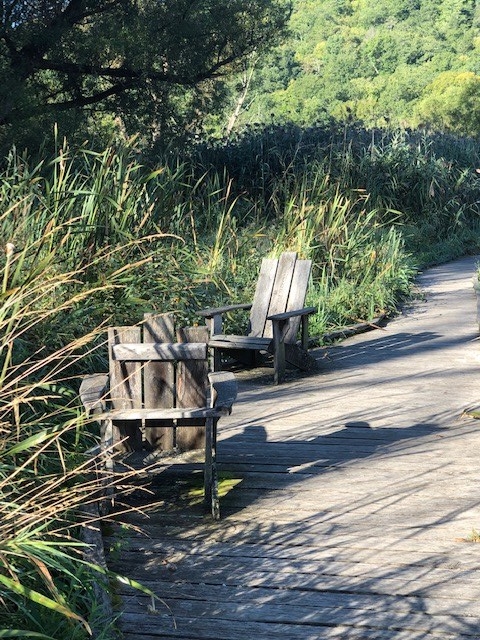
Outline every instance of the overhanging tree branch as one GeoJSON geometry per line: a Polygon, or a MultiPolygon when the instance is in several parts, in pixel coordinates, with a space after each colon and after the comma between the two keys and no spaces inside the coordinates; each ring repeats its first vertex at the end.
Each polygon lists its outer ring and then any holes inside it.
{"type": "Polygon", "coordinates": [[[127,82],[113,86],[103,91],[98,92],[89,96],[80,96],[74,99],[60,102],[49,103],[48,108],[53,111],[64,111],[74,107],[82,107],[98,103],[106,99],[115,95],[118,95],[130,88],[127,82]]]}
{"type": "Polygon", "coordinates": [[[213,95],[213,86],[208,80],[224,77],[236,67],[236,63],[253,51],[271,46],[288,18],[289,0],[228,0],[174,0],[153,2],[146,0],[55,0],[39,2],[17,0],[7,21],[4,14],[0,30],[0,102],[3,121],[26,118],[33,114],[79,108],[104,101],[115,111],[136,110],[141,103],[143,116],[148,118],[148,102],[152,101],[152,118],[158,111],[158,104],[168,109],[203,93],[207,103],[213,95]],[[107,100],[117,95],[118,100],[107,100]],[[150,90],[144,91],[147,82],[150,90]],[[200,91],[189,91],[195,87],[200,91]]]}

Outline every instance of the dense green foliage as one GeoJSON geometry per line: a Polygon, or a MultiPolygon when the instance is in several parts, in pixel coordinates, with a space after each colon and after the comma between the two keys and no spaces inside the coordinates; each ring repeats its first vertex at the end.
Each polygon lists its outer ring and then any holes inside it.
{"type": "Polygon", "coordinates": [[[263,62],[257,65],[244,106],[241,122],[290,122],[306,125],[333,120],[342,122],[359,121],[370,127],[416,127],[420,125],[467,135],[480,135],[478,108],[480,97],[480,5],[474,0],[335,0],[314,1],[295,0],[290,37],[263,62]]]}
{"type": "Polygon", "coordinates": [[[210,1],[171,0],[165,3],[152,0],[54,0],[47,2],[4,0],[0,4],[0,136],[16,141],[26,133],[29,142],[44,135],[53,121],[61,122],[61,129],[71,135],[95,131],[111,132],[117,130],[133,133],[142,127],[146,139],[150,140],[171,130],[178,135],[186,127],[194,131],[197,120],[206,111],[211,111],[222,93],[213,91],[214,82],[238,67],[246,56],[269,47],[281,37],[289,11],[289,3],[282,0],[246,0],[210,1]]]}
{"type": "Polygon", "coordinates": [[[55,121],[69,138],[128,136],[140,131],[145,144],[195,136],[206,131],[222,137],[241,124],[290,122],[303,126],[332,122],[359,122],[368,127],[423,127],[475,136],[480,132],[477,104],[480,99],[480,8],[476,0],[384,0],[372,4],[369,0],[263,0],[218,2],[179,0],[167,3],[126,0],[58,0],[46,3],[7,1],[0,3],[0,143],[38,144],[55,121]]]}

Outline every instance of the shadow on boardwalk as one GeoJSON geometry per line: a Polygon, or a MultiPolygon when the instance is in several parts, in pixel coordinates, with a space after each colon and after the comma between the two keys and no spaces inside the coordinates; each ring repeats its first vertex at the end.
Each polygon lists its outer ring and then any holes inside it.
{"type": "Polygon", "coordinates": [[[269,492],[283,491],[289,487],[350,464],[356,464],[375,455],[380,450],[384,455],[388,449],[390,454],[400,456],[404,459],[409,455],[409,440],[433,435],[444,430],[440,426],[432,424],[422,424],[401,428],[372,429],[368,422],[348,422],[342,426],[331,429],[324,435],[310,436],[303,440],[297,436],[283,440],[268,441],[266,427],[260,424],[246,426],[241,433],[222,440],[219,446],[220,472],[241,477],[242,481],[233,488],[223,500],[223,513],[230,515],[252,502],[260,499],[269,492]],[[248,487],[254,482],[253,488],[248,487]]]}
{"type": "MultiPolygon", "coordinates": [[[[351,422],[324,435],[302,440],[268,441],[266,427],[256,424],[220,442],[221,473],[228,491],[221,500],[223,519],[217,524],[204,517],[194,498],[200,469],[176,465],[150,480],[148,500],[136,493],[137,507],[149,503],[148,515],[141,524],[146,536],[133,536],[117,567],[156,591],[172,611],[148,617],[148,598],[126,591],[125,611],[121,624],[127,638],[260,638],[318,639],[325,638],[405,639],[426,637],[441,630],[443,639],[477,635],[478,625],[470,565],[450,562],[448,548],[431,544],[425,536],[425,526],[436,527],[454,518],[466,505],[450,503],[450,509],[438,511],[431,485],[432,472],[442,473],[443,461],[414,469],[419,452],[431,450],[436,440],[457,437],[435,424],[419,424],[406,428],[372,429],[367,422],[351,422]],[[411,522],[409,502],[426,489],[432,498],[424,514],[428,522],[411,522]],[[328,479],[344,475],[343,482],[328,479]]],[[[424,501],[418,501],[419,512],[425,509],[424,501]]],[[[463,436],[468,430],[466,423],[461,430],[463,436]]],[[[478,507],[478,499],[469,506],[478,507]]]]}
{"type": "Polygon", "coordinates": [[[331,350],[334,354],[334,366],[331,362],[321,366],[325,371],[334,367],[339,368],[356,367],[365,362],[373,365],[379,362],[389,361],[401,358],[402,359],[412,355],[428,357],[429,352],[441,351],[446,352],[459,346],[478,339],[478,334],[472,330],[468,335],[462,334],[458,336],[452,335],[447,336],[433,332],[424,332],[412,334],[404,332],[383,336],[375,336],[368,340],[352,345],[347,344],[335,347],[331,350]]]}

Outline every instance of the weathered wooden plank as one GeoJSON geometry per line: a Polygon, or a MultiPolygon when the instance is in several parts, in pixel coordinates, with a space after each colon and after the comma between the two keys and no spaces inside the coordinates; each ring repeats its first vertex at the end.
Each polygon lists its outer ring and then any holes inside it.
{"type": "MultiPolygon", "coordinates": [[[[259,276],[257,282],[250,315],[250,325],[248,335],[253,337],[262,337],[265,335],[266,319],[270,305],[278,263],[278,259],[270,259],[264,258],[262,261],[259,276]]],[[[265,337],[271,338],[271,335],[265,337]]]]}
{"type": "MultiPolygon", "coordinates": [[[[303,627],[298,636],[295,628],[289,631],[288,638],[304,640],[330,640],[334,639],[349,640],[366,640],[365,631],[353,628],[341,629],[324,627],[320,630],[314,626],[313,630],[306,631],[303,627]]],[[[151,632],[155,634],[142,636],[142,640],[152,640],[160,638],[180,638],[184,640],[215,640],[219,637],[216,633],[223,633],[223,629],[205,631],[203,622],[198,632],[178,628],[172,633],[162,628],[158,628],[151,632]]],[[[426,637],[422,633],[410,632],[405,633],[396,631],[381,631],[368,630],[368,640],[422,640],[426,637]]],[[[286,636],[285,629],[278,630],[270,624],[271,633],[267,632],[266,625],[262,625],[259,629],[258,626],[253,633],[260,633],[259,637],[263,640],[277,640],[286,636]]],[[[132,633],[122,633],[122,637],[128,640],[139,637],[132,633]]],[[[451,635],[436,636],[440,640],[460,640],[456,637],[452,639],[451,635]]],[[[232,640],[232,636],[220,636],[226,640],[232,640]]],[[[239,637],[235,636],[233,640],[239,637]]]]}
{"type": "Polygon", "coordinates": [[[455,554],[469,562],[468,554],[472,548],[476,550],[476,545],[457,543],[454,538],[432,529],[425,535],[421,535],[421,530],[399,531],[397,526],[386,523],[382,528],[373,528],[366,524],[362,525],[355,521],[348,527],[337,527],[335,537],[331,535],[332,527],[328,522],[316,523],[294,527],[284,527],[282,522],[277,523],[235,519],[232,515],[222,520],[223,529],[212,525],[201,527],[193,521],[187,531],[178,525],[178,514],[171,517],[167,514],[150,512],[143,518],[137,516],[139,522],[147,528],[151,537],[161,540],[166,536],[173,540],[187,540],[191,542],[213,538],[222,541],[240,545],[249,542],[290,547],[294,544],[300,546],[314,546],[320,542],[324,548],[335,551],[340,548],[346,548],[353,551],[367,549],[374,551],[386,551],[393,549],[409,554],[415,551],[429,553],[434,548],[436,553],[450,553],[455,544],[455,554]]]}
{"type": "MultiPolygon", "coordinates": [[[[365,629],[327,627],[321,629],[317,627],[312,630],[303,628],[297,633],[296,627],[290,628],[288,637],[283,626],[280,630],[268,624],[271,633],[266,629],[266,625],[262,625],[251,632],[258,634],[254,636],[263,640],[278,640],[286,637],[293,640],[326,640],[367,640],[365,629]]],[[[460,640],[466,636],[455,636],[442,634],[431,636],[425,636],[423,631],[418,632],[412,631],[404,632],[393,630],[368,630],[368,640],[424,640],[429,637],[434,637],[440,640],[460,640]]],[[[213,640],[218,638],[217,630],[210,629],[210,635],[198,635],[198,633],[204,633],[203,629],[197,633],[176,629],[173,634],[167,631],[156,629],[155,634],[142,636],[142,640],[153,640],[157,638],[180,638],[184,640],[202,640],[206,638],[213,640]]],[[[139,637],[134,632],[131,634],[127,632],[122,636],[127,640],[139,637]]],[[[236,640],[228,636],[222,636],[222,640],[236,640]]],[[[220,628],[218,632],[223,632],[220,628]]],[[[241,640],[245,639],[244,635],[241,640]]]]}
{"type": "MultiPolygon", "coordinates": [[[[400,447],[391,448],[391,450],[378,450],[383,446],[375,441],[367,441],[359,442],[357,447],[354,443],[342,442],[335,439],[321,438],[317,441],[313,439],[304,443],[293,440],[279,441],[266,440],[267,435],[264,431],[264,440],[257,439],[258,448],[248,451],[245,446],[240,446],[238,441],[230,442],[224,438],[219,443],[226,455],[228,452],[237,453],[245,452],[257,456],[259,460],[268,455],[288,457],[289,450],[291,450],[291,458],[295,458],[297,454],[304,459],[315,460],[315,457],[326,458],[325,451],[330,455],[336,451],[340,454],[344,452],[344,458],[353,462],[363,456],[378,453],[378,464],[386,464],[392,468],[392,461],[388,458],[395,458],[394,467],[400,468],[405,464],[410,462],[407,455],[403,455],[400,447]],[[320,455],[323,449],[324,454],[320,455]]],[[[438,458],[438,446],[425,446],[428,451],[422,452],[422,460],[418,460],[419,464],[425,464],[428,459],[438,458]]],[[[466,452],[465,457],[466,462],[474,457],[474,453],[466,452]]],[[[420,458],[419,451],[412,455],[416,459],[420,458]]]]}
{"type": "Polygon", "coordinates": [[[204,309],[197,312],[200,316],[207,318],[211,318],[216,315],[236,310],[248,310],[252,307],[252,303],[241,303],[239,304],[227,305],[220,307],[213,307],[204,309]]]}
{"type": "Polygon", "coordinates": [[[175,343],[170,344],[158,343],[138,343],[136,344],[122,344],[114,345],[112,351],[112,356],[114,360],[127,362],[164,361],[206,360],[206,343],[202,344],[198,343],[187,344],[175,343]]]}
{"type": "MultiPolygon", "coordinates": [[[[288,556],[289,550],[293,559],[297,557],[291,548],[304,545],[308,549],[315,543],[325,551],[324,559],[331,555],[340,559],[350,559],[354,562],[358,559],[365,562],[376,554],[386,564],[385,556],[392,549],[397,550],[391,557],[391,564],[402,564],[402,557],[409,564],[428,564],[429,553],[434,545],[436,552],[431,554],[432,567],[452,566],[460,563],[476,565],[475,545],[453,543],[455,547],[452,553],[452,540],[438,535],[423,537],[394,537],[395,529],[387,526],[384,537],[379,535],[366,539],[366,530],[354,525],[352,532],[339,534],[333,541],[327,530],[303,534],[299,532],[293,537],[291,532],[287,537],[279,531],[270,530],[270,535],[265,531],[260,530],[256,538],[252,526],[247,531],[245,523],[237,522],[234,528],[230,528],[228,518],[221,521],[227,523],[227,531],[210,531],[207,536],[205,531],[201,532],[196,529],[191,533],[179,531],[172,518],[166,518],[165,528],[167,532],[171,532],[171,536],[159,542],[167,544],[179,544],[178,554],[182,551],[182,541],[193,546],[199,539],[210,542],[212,536],[225,544],[235,545],[241,551],[244,545],[251,544],[258,540],[262,547],[277,546],[285,550],[283,556],[288,556]],[[427,560],[418,560],[418,554],[423,554],[427,560]],[[443,563],[438,558],[438,554],[443,554],[443,563]]],[[[153,513],[151,520],[142,520],[143,535],[140,544],[144,541],[144,535],[154,536],[159,524],[153,513]]],[[[132,533],[134,547],[139,536],[132,533]]],[[[275,557],[271,554],[265,553],[265,557],[275,557]]]]}
{"type": "Polygon", "coordinates": [[[463,545],[452,552],[451,547],[439,552],[418,551],[413,546],[410,550],[377,549],[373,540],[372,548],[350,547],[345,545],[333,546],[312,546],[306,543],[300,546],[275,544],[246,542],[200,542],[195,539],[184,540],[172,537],[148,538],[142,537],[131,537],[128,547],[124,552],[125,556],[132,553],[160,554],[165,557],[181,554],[206,557],[213,556],[220,558],[265,558],[297,561],[302,560],[313,562],[350,562],[355,565],[359,563],[387,566],[403,565],[432,568],[447,568],[454,565],[476,562],[478,550],[469,550],[476,545],[463,545]]]}
{"type": "MultiPolygon", "coordinates": [[[[372,619],[372,609],[341,607],[338,603],[331,606],[307,606],[299,599],[298,604],[252,601],[247,611],[244,603],[218,601],[213,603],[200,595],[193,599],[184,598],[180,599],[171,598],[167,593],[161,597],[172,612],[164,611],[165,616],[169,614],[179,619],[186,618],[208,619],[213,629],[217,620],[236,622],[240,624],[257,622],[264,623],[287,624],[300,627],[304,626],[320,628],[349,625],[353,628],[368,630],[381,629],[418,631],[464,635],[470,636],[476,634],[471,617],[459,615],[438,614],[434,616],[419,610],[389,608],[383,611],[378,609],[372,619]]],[[[136,599],[134,606],[129,607],[127,620],[144,615],[152,599],[136,599]]],[[[161,613],[161,604],[158,611],[161,613]]]]}
{"type": "MultiPolygon", "coordinates": [[[[211,536],[219,540],[240,543],[251,541],[282,545],[314,545],[320,542],[325,548],[334,549],[341,547],[356,549],[388,550],[393,548],[408,553],[413,550],[428,552],[434,547],[437,552],[450,552],[455,544],[455,553],[463,556],[470,545],[456,542],[458,531],[446,534],[443,530],[401,527],[397,524],[386,521],[370,526],[368,519],[362,518],[365,524],[352,519],[350,524],[336,525],[330,517],[321,522],[307,520],[296,526],[287,525],[280,518],[278,522],[273,518],[266,519],[225,516],[222,521],[223,528],[211,526],[197,526],[193,519],[188,532],[178,526],[179,517],[185,518],[188,514],[174,513],[170,514],[150,512],[144,519],[137,517],[148,530],[150,537],[161,537],[165,535],[186,540],[207,539],[211,536]],[[336,535],[331,535],[334,526],[336,535]],[[459,552],[457,544],[462,548],[459,552]]],[[[468,535],[472,529],[462,529],[462,535],[468,535]]]]}
{"type": "MultiPolygon", "coordinates": [[[[444,483],[439,487],[426,487],[421,489],[407,485],[398,487],[396,492],[394,484],[386,473],[385,478],[386,486],[382,488],[374,499],[377,504],[390,500],[395,496],[395,500],[412,500],[412,504],[420,503],[429,504],[431,508],[442,508],[447,500],[454,500],[458,506],[464,508],[471,503],[475,509],[476,497],[473,490],[462,497],[458,498],[458,483],[444,483]],[[440,496],[438,491],[444,489],[445,489],[440,496]]],[[[300,483],[314,479],[316,474],[308,473],[308,468],[303,472],[285,473],[285,469],[277,473],[261,467],[257,473],[256,465],[252,465],[256,472],[248,473],[242,471],[235,474],[228,468],[228,477],[240,483],[242,492],[253,492],[257,491],[270,492],[284,490],[291,495],[293,490],[300,483]]],[[[337,508],[344,503],[371,502],[372,498],[364,495],[369,481],[375,481],[375,477],[370,473],[368,478],[358,482],[350,490],[346,485],[334,486],[330,492],[330,485],[322,480],[319,487],[305,486],[301,489],[307,491],[318,502],[318,497],[322,499],[322,509],[326,509],[329,505],[333,505],[337,508]]],[[[222,464],[221,471],[226,468],[222,464]]],[[[380,479],[377,474],[376,479],[380,479]]]]}
{"type": "Polygon", "coordinates": [[[108,329],[109,344],[110,378],[110,401],[114,409],[121,409],[140,408],[142,399],[141,372],[141,366],[134,362],[121,362],[115,359],[114,352],[116,346],[127,342],[131,343],[140,342],[140,327],[116,327],[108,329]]]}
{"type": "MultiPolygon", "coordinates": [[[[358,627],[346,624],[331,626],[310,624],[307,620],[300,624],[290,624],[279,622],[250,621],[243,619],[234,624],[232,620],[217,618],[184,618],[179,616],[175,619],[176,629],[170,616],[149,616],[137,615],[122,616],[122,632],[127,633],[138,633],[139,624],[145,631],[144,639],[159,637],[170,638],[194,638],[200,640],[213,640],[218,637],[224,640],[244,640],[252,638],[260,638],[264,640],[278,640],[283,637],[292,640],[323,640],[337,638],[348,640],[356,639],[369,640],[416,640],[428,638],[429,633],[424,630],[409,629],[405,631],[400,629],[376,629],[373,622],[358,627]]],[[[432,634],[440,640],[459,640],[465,637],[472,637],[472,632],[465,634],[452,633],[439,631],[432,634]]]]}
{"type": "MultiPolygon", "coordinates": [[[[146,409],[157,408],[173,408],[175,404],[175,367],[173,362],[150,362],[145,364],[144,375],[144,405],[146,409]]],[[[143,336],[144,343],[175,343],[174,318],[173,314],[152,314],[144,314],[143,336]]],[[[145,425],[145,438],[154,451],[169,451],[174,448],[175,438],[174,430],[171,426],[165,425],[149,420],[145,425]]]]}
{"type": "MultiPolygon", "coordinates": [[[[420,612],[430,616],[440,615],[447,616],[452,615],[450,599],[410,596],[398,596],[387,594],[368,594],[360,593],[299,590],[287,589],[274,589],[267,587],[246,587],[242,585],[210,585],[200,591],[198,583],[190,582],[175,582],[159,580],[147,582],[148,587],[154,589],[155,593],[170,599],[184,599],[223,603],[230,602],[255,605],[259,604],[298,605],[305,607],[340,607],[345,610],[352,609],[363,612],[388,611],[395,613],[420,612]]],[[[454,613],[465,618],[478,615],[478,602],[473,599],[457,599],[454,613]]],[[[144,597],[126,585],[119,583],[116,589],[119,594],[129,596],[133,595],[142,601],[144,597]]]]}
{"type": "MultiPolygon", "coordinates": [[[[190,343],[201,344],[204,349],[204,356],[200,359],[179,362],[177,372],[177,407],[205,407],[207,403],[208,364],[207,355],[208,329],[204,326],[181,328],[178,332],[178,339],[188,347],[190,343]]],[[[179,450],[184,451],[205,447],[205,426],[200,426],[184,425],[177,428],[176,443],[179,450]]]]}
{"type": "MultiPolygon", "coordinates": [[[[355,445],[360,444],[364,441],[371,442],[392,443],[405,441],[405,431],[393,428],[385,429],[348,425],[334,426],[330,425],[324,426],[317,424],[315,428],[314,439],[307,433],[294,432],[288,435],[288,442],[296,442],[309,446],[319,438],[326,442],[338,440],[352,440],[355,445]]],[[[428,431],[423,428],[412,426],[408,432],[408,441],[415,439],[416,445],[421,444],[430,445],[444,435],[441,430],[433,429],[428,431]]],[[[242,441],[255,440],[258,436],[255,431],[247,430],[243,427],[239,429],[229,428],[228,433],[233,431],[242,436],[242,441]]],[[[277,430],[271,434],[270,442],[282,442],[282,433],[277,430]]],[[[465,433],[465,437],[469,438],[469,433],[465,433]]],[[[224,438],[228,437],[226,430],[224,438]]]]}
{"type": "Polygon", "coordinates": [[[224,410],[230,413],[234,402],[236,400],[238,391],[238,386],[235,378],[233,374],[229,372],[213,372],[208,375],[212,388],[212,396],[210,399],[211,404],[217,409],[224,410]]]}
{"type": "Polygon", "coordinates": [[[122,564],[129,576],[147,585],[158,578],[166,581],[205,584],[268,588],[306,591],[343,592],[363,594],[392,595],[425,598],[444,598],[454,600],[478,599],[477,582],[473,576],[466,580],[467,571],[453,576],[448,572],[431,573],[427,571],[402,576],[393,571],[384,576],[370,576],[371,567],[366,573],[357,576],[351,571],[318,570],[312,565],[308,572],[297,567],[284,567],[277,561],[272,561],[269,567],[259,566],[259,562],[245,563],[236,558],[230,562],[216,563],[212,560],[185,559],[174,562],[175,570],[171,571],[169,567],[156,560],[156,556],[146,556],[149,562],[139,566],[133,557],[125,559],[122,564]]]}
{"type": "Polygon", "coordinates": [[[108,374],[92,374],[83,378],[80,387],[79,392],[80,400],[88,413],[97,412],[101,412],[105,410],[106,396],[108,389],[108,374]]]}
{"type": "MultiPolygon", "coordinates": [[[[275,279],[270,300],[270,304],[266,316],[272,315],[286,311],[288,302],[297,255],[295,252],[285,252],[280,255],[275,276],[275,279]]],[[[267,321],[263,335],[267,337],[273,337],[273,331],[271,322],[267,321]]],[[[303,307],[303,302],[298,306],[303,307]]]]}
{"type": "MultiPolygon", "coordinates": [[[[142,387],[141,366],[134,362],[120,362],[113,359],[112,354],[114,346],[126,342],[140,342],[141,335],[139,327],[115,327],[108,329],[109,363],[109,371],[110,389],[109,396],[112,407],[117,410],[134,409],[141,408],[142,398],[142,387]]],[[[121,422],[120,420],[113,423],[113,439],[116,450],[125,451],[139,450],[142,446],[141,423],[127,422],[121,422]]]]}
{"type": "MultiPolygon", "coordinates": [[[[385,532],[383,539],[380,533],[372,537],[372,548],[383,548],[388,544],[405,549],[413,547],[415,542],[422,548],[428,547],[428,536],[426,531],[435,527],[435,519],[426,514],[424,518],[419,518],[411,525],[405,525],[405,514],[399,513],[392,517],[379,515],[372,519],[371,527],[385,532]]],[[[255,516],[246,514],[251,504],[242,505],[241,496],[241,487],[237,487],[238,505],[230,499],[228,494],[222,498],[224,520],[241,528],[254,517],[257,521],[264,520],[265,532],[269,526],[272,531],[270,535],[280,542],[286,539],[278,532],[274,531],[274,526],[284,529],[292,539],[300,533],[294,529],[294,521],[287,509],[278,509],[271,505],[256,506],[255,516]]],[[[369,536],[369,531],[353,523],[349,535],[343,533],[343,529],[348,529],[349,523],[348,511],[344,511],[340,517],[336,520],[334,508],[324,512],[316,519],[313,509],[306,511],[305,520],[305,527],[312,529],[320,536],[327,536],[334,527],[344,544],[354,544],[355,536],[369,536]]],[[[434,533],[431,537],[432,544],[453,545],[457,539],[468,538],[472,531],[472,523],[476,520],[475,510],[471,509],[469,513],[443,529],[441,533],[434,533]]],[[[193,517],[195,513],[193,506],[181,513],[177,513],[177,517],[193,517]]],[[[166,517],[165,525],[174,523],[173,514],[166,517]]],[[[368,508],[358,515],[358,517],[368,518],[368,508]]],[[[295,503],[292,508],[298,511],[302,507],[295,503]]],[[[269,534],[265,533],[262,539],[267,539],[269,534]]],[[[258,537],[263,536],[260,530],[258,537]]]]}
{"type": "MultiPolygon", "coordinates": [[[[452,555],[450,561],[439,565],[435,563],[403,563],[387,562],[381,565],[372,562],[341,560],[326,557],[313,560],[300,557],[228,555],[206,555],[180,550],[174,553],[169,553],[168,558],[176,564],[175,581],[184,580],[186,575],[192,581],[205,580],[215,580],[223,572],[228,573],[228,579],[235,576],[236,580],[248,579],[261,574],[277,573],[284,586],[288,587],[292,577],[291,589],[298,586],[297,578],[301,574],[306,579],[322,576],[345,578],[346,582],[351,578],[359,580],[358,584],[367,592],[374,591],[380,583],[395,584],[408,589],[412,596],[421,589],[436,588],[440,585],[453,588],[458,587],[462,588],[478,583],[475,571],[470,571],[471,563],[463,563],[452,555]]],[[[142,554],[150,559],[147,569],[135,568],[136,575],[151,576],[152,569],[161,571],[164,558],[154,549],[146,551],[130,551],[123,556],[122,563],[130,567],[137,563],[142,554]]],[[[471,592],[470,597],[476,597],[471,592]]]]}
{"type": "MultiPolygon", "coordinates": [[[[225,413],[212,408],[196,408],[150,409],[143,409],[120,410],[116,410],[110,411],[108,415],[116,421],[140,421],[145,420],[149,421],[162,420],[194,420],[212,417],[221,417],[225,413]]],[[[193,425],[196,427],[199,425],[193,425]]]]}
{"type": "MultiPolygon", "coordinates": [[[[304,306],[311,269],[311,260],[296,260],[294,270],[293,276],[285,311],[292,311],[300,309],[304,306]]],[[[294,343],[296,340],[300,323],[300,318],[294,318],[290,320],[288,331],[285,336],[285,343],[294,343]]]]}
{"type": "Polygon", "coordinates": [[[299,306],[299,307],[290,311],[287,311],[268,316],[268,319],[275,320],[288,320],[293,318],[307,316],[312,314],[317,311],[317,307],[303,307],[299,306]]]}
{"type": "Polygon", "coordinates": [[[267,350],[271,342],[270,338],[235,335],[215,335],[209,342],[209,347],[219,348],[240,349],[263,350],[267,350]]]}

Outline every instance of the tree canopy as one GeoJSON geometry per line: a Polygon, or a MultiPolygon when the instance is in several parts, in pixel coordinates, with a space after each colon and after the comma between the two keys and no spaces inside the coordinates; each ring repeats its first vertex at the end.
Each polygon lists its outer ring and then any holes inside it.
{"type": "Polygon", "coordinates": [[[480,134],[479,118],[467,111],[474,109],[480,81],[480,3],[474,0],[328,0],[294,0],[290,24],[291,36],[270,55],[267,63],[260,67],[251,84],[250,99],[244,102],[250,109],[243,112],[243,122],[274,121],[289,121],[301,125],[311,125],[317,122],[358,120],[369,126],[429,126],[458,133],[480,134]],[[463,97],[468,101],[462,107],[463,97]],[[444,98],[449,104],[442,105],[444,98]]]}
{"type": "MultiPolygon", "coordinates": [[[[168,105],[181,99],[183,109],[193,94],[197,97],[196,109],[201,108],[200,98],[212,94],[211,82],[234,70],[245,56],[272,46],[283,33],[290,11],[288,0],[142,0],[38,0],[34,1],[4,0],[0,4],[0,127],[49,114],[57,115],[68,110],[102,110],[114,114],[131,115],[157,121],[160,114],[168,113],[168,105]]],[[[174,110],[177,118],[181,109],[178,104],[174,110]]]]}

